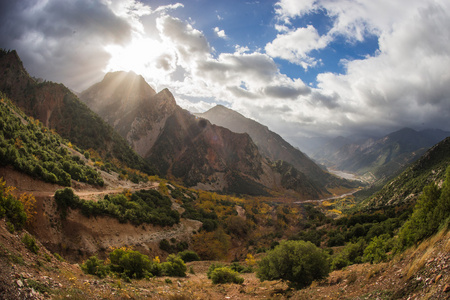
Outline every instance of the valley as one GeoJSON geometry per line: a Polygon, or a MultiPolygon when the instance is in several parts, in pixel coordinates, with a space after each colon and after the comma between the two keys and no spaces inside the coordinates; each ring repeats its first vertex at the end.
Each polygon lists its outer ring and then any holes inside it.
{"type": "Polygon", "coordinates": [[[62,84],[37,81],[29,76],[16,51],[1,50],[0,58],[0,298],[9,299],[392,299],[450,299],[450,232],[450,139],[447,132],[402,129],[382,137],[356,142],[340,138],[317,151],[313,160],[265,126],[221,105],[196,115],[179,107],[173,94],[167,88],[157,92],[141,76],[131,72],[112,72],[77,96],[62,84]]]}

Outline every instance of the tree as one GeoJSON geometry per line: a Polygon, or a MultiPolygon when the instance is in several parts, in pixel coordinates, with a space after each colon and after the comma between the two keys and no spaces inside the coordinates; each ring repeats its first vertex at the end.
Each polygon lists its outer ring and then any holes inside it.
{"type": "Polygon", "coordinates": [[[266,255],[258,264],[257,276],[261,281],[268,280],[275,280],[279,279],[288,281],[290,286],[296,288],[302,288],[310,285],[312,281],[325,278],[329,272],[328,254],[310,242],[300,241],[283,241],[266,255]]]}

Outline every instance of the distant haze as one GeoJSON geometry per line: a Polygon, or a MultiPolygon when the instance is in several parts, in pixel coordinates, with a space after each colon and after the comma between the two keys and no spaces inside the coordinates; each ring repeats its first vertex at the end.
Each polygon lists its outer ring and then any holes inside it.
{"type": "Polygon", "coordinates": [[[174,2],[142,0],[103,1],[81,0],[23,0],[0,2],[0,48],[16,50],[32,76],[63,83],[73,90],[80,92],[92,84],[101,80],[106,72],[118,70],[133,71],[143,76],[157,92],[168,87],[180,106],[194,112],[204,112],[219,103],[265,125],[294,145],[304,149],[305,137],[321,137],[361,135],[381,136],[404,127],[420,130],[428,128],[450,129],[450,1],[444,0],[350,1],[346,0],[214,1],[203,0],[174,2]]]}

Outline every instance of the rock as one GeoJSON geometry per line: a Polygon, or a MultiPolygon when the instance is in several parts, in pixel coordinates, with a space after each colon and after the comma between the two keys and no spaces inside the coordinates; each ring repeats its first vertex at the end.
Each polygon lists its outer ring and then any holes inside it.
{"type": "Polygon", "coordinates": [[[448,284],[444,286],[443,292],[448,293],[446,292],[450,292],[450,284],[448,284]]]}
{"type": "Polygon", "coordinates": [[[19,278],[17,281],[16,279],[16,284],[21,288],[25,285],[23,283],[19,278]]]}
{"type": "Polygon", "coordinates": [[[439,276],[438,274],[434,280],[435,284],[436,283],[441,279],[442,275],[443,274],[439,274],[439,276]]]}

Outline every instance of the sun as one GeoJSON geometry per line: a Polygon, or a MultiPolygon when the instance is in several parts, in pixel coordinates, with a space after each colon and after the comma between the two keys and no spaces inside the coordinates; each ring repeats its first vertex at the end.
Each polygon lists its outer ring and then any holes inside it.
{"type": "Polygon", "coordinates": [[[111,56],[110,60],[105,70],[106,72],[115,71],[132,71],[140,75],[151,74],[154,76],[158,73],[162,71],[157,65],[157,61],[160,56],[164,55],[164,47],[161,42],[148,38],[141,38],[137,39],[134,39],[128,44],[124,46],[118,45],[109,45],[104,48],[111,56]]]}

